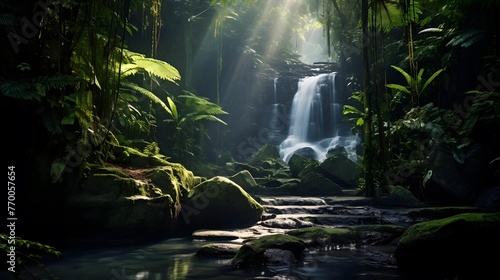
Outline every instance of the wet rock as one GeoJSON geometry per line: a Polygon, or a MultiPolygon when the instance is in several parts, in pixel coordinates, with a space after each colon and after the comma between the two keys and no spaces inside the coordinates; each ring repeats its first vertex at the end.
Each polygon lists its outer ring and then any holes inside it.
{"type": "Polygon", "coordinates": [[[196,256],[203,257],[208,257],[229,258],[233,258],[236,254],[241,246],[242,245],[234,244],[224,244],[218,243],[220,244],[208,244],[203,246],[197,250],[196,255],[196,256]]]}
{"type": "Polygon", "coordinates": [[[238,267],[245,266],[260,265],[265,263],[269,260],[265,256],[265,251],[269,249],[277,249],[290,251],[296,259],[300,258],[305,246],[299,238],[285,234],[271,234],[249,242],[240,247],[235,257],[231,260],[231,264],[238,267]]]}
{"type": "Polygon", "coordinates": [[[376,199],[376,203],[378,206],[391,207],[411,207],[409,208],[417,207],[421,207],[425,204],[419,200],[407,189],[401,186],[389,186],[387,187],[389,195],[380,197],[376,199]]]}
{"type": "Polygon", "coordinates": [[[314,226],[313,222],[303,221],[299,219],[289,218],[273,218],[275,219],[271,219],[263,221],[260,224],[264,226],[272,228],[287,229],[294,229],[308,227],[314,226]]]}
{"type": "Polygon", "coordinates": [[[326,177],[320,173],[310,172],[305,175],[302,179],[301,184],[297,192],[298,194],[307,195],[324,195],[328,196],[341,195],[343,194],[342,188],[337,184],[326,177]]]}
{"type": "Polygon", "coordinates": [[[187,228],[195,230],[204,228],[207,229],[230,229],[251,226],[261,220],[264,208],[244,190],[234,182],[224,177],[217,176],[198,185],[191,191],[182,205],[180,218],[185,224],[187,228]]]}
{"type": "Polygon", "coordinates": [[[234,182],[245,190],[250,191],[258,186],[257,182],[256,182],[251,173],[247,170],[243,170],[227,178],[234,182]]]}
{"type": "Polygon", "coordinates": [[[360,226],[338,227],[330,228],[316,226],[288,231],[287,234],[297,237],[308,244],[325,246],[326,245],[335,245],[339,244],[361,246],[366,245],[370,246],[388,244],[396,238],[402,235],[406,228],[394,225],[364,225],[360,226]]]}
{"type": "Polygon", "coordinates": [[[327,177],[339,185],[343,188],[356,188],[358,185],[358,181],[361,176],[361,170],[357,164],[352,161],[342,154],[336,154],[329,157],[320,164],[320,166],[324,172],[327,177]]]}
{"type": "Polygon", "coordinates": [[[289,265],[297,262],[297,260],[292,252],[288,250],[279,249],[273,248],[269,248],[264,251],[264,260],[266,264],[277,265],[289,265]]]}
{"type": "Polygon", "coordinates": [[[192,233],[192,237],[195,239],[208,240],[234,240],[240,238],[240,236],[234,232],[229,231],[213,230],[197,230],[192,233]]]}
{"type": "Polygon", "coordinates": [[[288,163],[292,177],[298,177],[300,172],[307,166],[309,161],[305,158],[296,154],[293,154],[290,159],[288,163]]]}
{"type": "Polygon", "coordinates": [[[437,279],[478,279],[482,276],[491,276],[493,272],[498,271],[497,255],[500,249],[500,213],[465,213],[446,218],[418,223],[408,228],[399,241],[394,255],[400,268],[407,274],[417,279],[419,275],[435,275],[437,279]]]}

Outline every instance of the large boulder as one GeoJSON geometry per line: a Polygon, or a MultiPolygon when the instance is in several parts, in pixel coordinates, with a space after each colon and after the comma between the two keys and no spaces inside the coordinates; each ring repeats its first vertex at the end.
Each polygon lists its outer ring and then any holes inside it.
{"type": "Polygon", "coordinates": [[[297,194],[304,195],[312,195],[331,196],[342,195],[343,191],[341,187],[337,184],[326,177],[322,173],[310,172],[305,175],[302,179],[299,187],[297,190],[297,194]]]}
{"type": "Polygon", "coordinates": [[[111,237],[162,236],[172,233],[177,210],[175,200],[168,194],[163,194],[161,190],[152,184],[137,179],[111,174],[95,173],[82,182],[81,190],[68,198],[68,204],[71,229],[75,230],[74,234],[83,233],[111,237]]]}
{"type": "Polygon", "coordinates": [[[182,205],[181,220],[187,228],[192,230],[201,228],[220,229],[227,229],[251,226],[261,220],[264,208],[244,190],[238,185],[229,179],[221,176],[216,176],[194,187],[188,195],[182,205]]]}
{"type": "Polygon", "coordinates": [[[432,275],[437,279],[486,279],[491,277],[491,271],[498,275],[498,258],[500,250],[500,213],[468,213],[460,214],[446,218],[417,223],[407,229],[398,243],[394,256],[398,265],[406,275],[410,275],[416,279],[425,279],[420,277],[432,275]]]}
{"type": "Polygon", "coordinates": [[[278,262],[282,265],[284,261],[294,262],[302,257],[302,253],[306,247],[301,240],[293,236],[285,234],[274,234],[261,237],[246,243],[240,247],[237,253],[231,261],[231,264],[236,267],[261,265],[264,264],[274,264],[278,262]]]}
{"type": "Polygon", "coordinates": [[[178,216],[180,212],[182,200],[197,181],[192,172],[184,168],[181,164],[171,163],[159,157],[146,155],[130,147],[119,146],[115,148],[115,164],[106,164],[106,166],[94,167],[92,172],[82,180],[78,189],[70,193],[67,199],[68,223],[76,235],[82,233],[105,236],[110,238],[152,236],[164,237],[175,232],[178,216]],[[126,168],[116,164],[127,164],[126,168]]]}
{"type": "Polygon", "coordinates": [[[330,179],[339,185],[343,188],[348,188],[352,189],[357,188],[359,180],[362,174],[360,167],[346,156],[342,154],[334,154],[323,161],[319,166],[323,169],[323,173],[330,179]]]}

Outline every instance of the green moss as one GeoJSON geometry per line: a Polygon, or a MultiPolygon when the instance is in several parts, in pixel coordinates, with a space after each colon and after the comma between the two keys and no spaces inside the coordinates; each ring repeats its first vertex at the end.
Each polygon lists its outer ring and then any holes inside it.
{"type": "Polygon", "coordinates": [[[121,170],[117,168],[113,167],[101,167],[96,170],[95,170],[94,174],[110,174],[120,176],[118,177],[128,178],[130,177],[121,170]]]}
{"type": "Polygon", "coordinates": [[[464,213],[446,218],[417,223],[406,230],[399,242],[398,246],[403,246],[417,240],[430,240],[458,234],[464,234],[468,232],[472,233],[500,226],[500,213],[464,213]]]}
{"type": "Polygon", "coordinates": [[[268,248],[273,248],[271,247],[278,245],[276,244],[293,243],[302,244],[302,241],[298,238],[294,236],[286,234],[276,234],[272,235],[264,236],[258,239],[249,242],[246,244],[254,248],[257,252],[261,252],[268,248]]]}
{"type": "Polygon", "coordinates": [[[359,235],[356,231],[351,228],[334,228],[312,227],[311,227],[288,231],[290,232],[286,233],[293,236],[305,241],[329,239],[329,243],[349,244],[353,242],[357,242],[359,239],[359,235]]]}
{"type": "Polygon", "coordinates": [[[265,261],[263,255],[266,249],[274,248],[291,251],[296,258],[300,258],[305,246],[299,238],[286,234],[275,234],[273,235],[267,235],[255,240],[253,240],[241,246],[234,258],[231,260],[231,264],[235,266],[246,265],[257,265],[265,261]]]}
{"type": "Polygon", "coordinates": [[[131,147],[123,146],[114,146],[114,155],[118,163],[133,167],[140,168],[154,167],[156,166],[169,165],[169,162],[157,156],[148,155],[137,150],[131,147]]]}

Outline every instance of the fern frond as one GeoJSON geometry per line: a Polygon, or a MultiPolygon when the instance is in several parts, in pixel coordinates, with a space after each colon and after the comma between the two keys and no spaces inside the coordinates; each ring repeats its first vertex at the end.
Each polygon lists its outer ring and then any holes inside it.
{"type": "Polygon", "coordinates": [[[0,84],[0,91],[4,96],[17,99],[41,101],[42,95],[41,93],[37,91],[35,86],[31,83],[23,81],[6,81],[0,84]]]}
{"type": "Polygon", "coordinates": [[[451,47],[459,46],[465,48],[466,48],[481,40],[483,37],[483,32],[478,30],[467,30],[462,33],[457,35],[448,42],[446,46],[453,46],[451,47]]]}
{"type": "Polygon", "coordinates": [[[211,115],[215,115],[228,114],[227,112],[223,110],[220,106],[216,104],[211,102],[205,98],[199,97],[193,94],[188,94],[190,95],[181,95],[178,97],[187,99],[186,100],[186,105],[193,108],[196,112],[209,114],[211,115]]]}
{"type": "Polygon", "coordinates": [[[47,130],[54,135],[63,133],[62,132],[61,123],[62,119],[58,113],[56,111],[52,110],[44,110],[41,117],[42,122],[47,130]]]}
{"type": "Polygon", "coordinates": [[[133,83],[125,81],[122,81],[121,84],[124,87],[134,90],[139,93],[145,96],[162,107],[168,114],[172,116],[172,112],[166,104],[152,92],[148,90],[133,83]]]}
{"type": "Polygon", "coordinates": [[[12,27],[16,25],[17,23],[17,19],[14,15],[10,14],[0,14],[0,26],[8,27],[12,27]]]}
{"type": "Polygon", "coordinates": [[[152,58],[148,58],[143,54],[138,53],[128,50],[124,49],[123,52],[124,58],[124,62],[121,66],[121,72],[124,77],[136,74],[141,72],[146,73],[151,76],[155,77],[172,82],[178,84],[175,82],[181,79],[179,71],[174,67],[168,63],[164,61],[152,58]]]}
{"type": "Polygon", "coordinates": [[[76,81],[75,77],[68,75],[50,75],[48,76],[41,76],[37,77],[32,81],[34,82],[42,85],[46,90],[57,89],[63,88],[67,86],[72,86],[76,85],[76,81]]]}
{"type": "Polygon", "coordinates": [[[221,123],[225,125],[227,125],[228,124],[219,118],[213,115],[198,115],[193,118],[194,121],[206,120],[211,121],[215,121],[221,123]]]}
{"type": "Polygon", "coordinates": [[[158,77],[158,78],[172,82],[176,84],[176,80],[180,80],[180,75],[177,69],[168,63],[163,61],[150,58],[138,58],[134,59],[134,63],[145,72],[152,76],[158,77]]]}

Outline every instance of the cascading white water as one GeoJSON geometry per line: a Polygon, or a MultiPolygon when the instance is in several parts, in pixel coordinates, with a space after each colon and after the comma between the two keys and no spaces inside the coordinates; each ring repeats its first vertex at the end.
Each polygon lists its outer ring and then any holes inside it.
{"type": "Polygon", "coordinates": [[[356,148],[360,141],[359,136],[348,133],[341,134],[340,127],[342,120],[342,104],[338,103],[336,94],[335,83],[335,78],[336,72],[328,74],[321,74],[316,76],[303,78],[299,83],[298,89],[294,97],[291,108],[289,133],[287,138],[281,143],[279,147],[281,157],[286,163],[298,150],[319,161],[323,161],[328,155],[329,151],[341,147],[345,149],[349,158],[354,161],[357,161],[356,148]]]}

